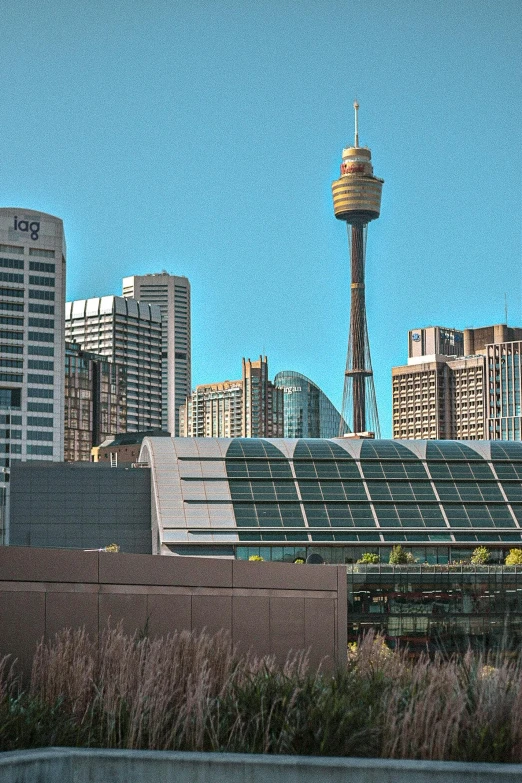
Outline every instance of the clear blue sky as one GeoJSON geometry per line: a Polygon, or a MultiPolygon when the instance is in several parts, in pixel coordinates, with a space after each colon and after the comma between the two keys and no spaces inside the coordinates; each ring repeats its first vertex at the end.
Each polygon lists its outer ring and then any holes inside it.
{"type": "Polygon", "coordinates": [[[368,0],[364,2],[263,0],[81,0],[3,0],[1,46],[0,204],[46,211],[64,218],[68,249],[68,299],[120,293],[122,276],[163,270],[190,277],[193,299],[193,384],[239,377],[242,356],[268,355],[271,376],[283,368],[303,372],[319,384],[337,406],[341,402],[349,318],[349,269],[345,226],[333,218],[330,184],[338,175],[342,147],[352,143],[352,100],[360,101],[360,142],[371,147],[376,175],[385,179],[381,217],[369,226],[367,252],[367,307],[372,355],[383,435],[391,436],[391,366],[406,362],[407,330],[432,323],[461,328],[503,321],[507,292],[510,324],[521,325],[521,249],[522,7],[519,0],[368,0]]]}

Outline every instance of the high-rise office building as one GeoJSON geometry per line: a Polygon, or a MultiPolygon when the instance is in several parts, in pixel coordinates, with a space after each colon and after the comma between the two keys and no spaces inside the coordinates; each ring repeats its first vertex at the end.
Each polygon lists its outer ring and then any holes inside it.
{"type": "Polygon", "coordinates": [[[341,426],[341,417],[339,412],[320,388],[307,377],[294,371],[281,371],[274,377],[274,385],[283,391],[284,401],[284,438],[331,438],[348,432],[347,425],[341,426]]]}
{"type": "Polygon", "coordinates": [[[65,337],[68,341],[78,343],[84,350],[108,357],[111,362],[126,368],[127,382],[127,403],[126,432],[161,429],[162,414],[161,403],[161,350],[162,328],[161,312],[159,306],[115,296],[106,296],[66,303],[65,337]]]}
{"type": "Polygon", "coordinates": [[[126,431],[127,419],[127,374],[126,367],[109,361],[107,357],[85,351],[76,343],[66,343],[65,362],[65,461],[90,461],[92,448],[99,445],[108,438],[126,431]]]}
{"type": "Polygon", "coordinates": [[[409,351],[408,365],[392,368],[393,402],[393,438],[476,440],[489,439],[521,439],[520,396],[520,350],[522,329],[496,325],[462,331],[438,327],[411,330],[408,337],[409,351]]]}
{"type": "Polygon", "coordinates": [[[350,252],[351,270],[351,295],[350,326],[344,388],[342,415],[356,435],[371,431],[379,438],[379,424],[368,335],[365,302],[365,255],[367,227],[369,222],[379,217],[383,180],[374,176],[370,148],[359,146],[358,121],[359,104],[355,101],[355,133],[354,146],[343,149],[340,178],[332,183],[333,202],[335,217],[347,223],[350,252]]]}
{"type": "Polygon", "coordinates": [[[191,388],[191,326],[190,283],[186,277],[170,275],[166,271],[161,273],[127,277],[123,279],[123,296],[159,306],[162,317],[162,428],[174,435],[179,435],[179,408],[190,394],[191,388]]]}
{"type": "Polygon", "coordinates": [[[64,394],[64,344],[65,262],[66,254],[63,224],[60,218],[30,210],[5,208],[0,210],[0,380],[0,406],[4,428],[0,439],[1,463],[6,467],[12,459],[34,459],[63,460],[64,436],[63,398],[64,394]]]}
{"type": "Polygon", "coordinates": [[[21,208],[1,208],[0,213],[0,543],[7,543],[8,483],[10,466],[13,461],[40,460],[62,461],[64,452],[64,324],[66,248],[62,220],[51,215],[21,208]]]}
{"type": "Polygon", "coordinates": [[[522,371],[521,367],[522,345],[522,329],[517,329],[511,339],[487,345],[485,358],[487,383],[485,389],[485,403],[487,431],[485,437],[494,440],[522,440],[522,417],[521,413],[522,371]]]}
{"type": "Polygon", "coordinates": [[[268,379],[268,364],[266,356],[260,356],[258,361],[243,358],[242,364],[243,370],[242,376],[243,382],[243,402],[242,423],[243,437],[281,437],[284,431],[284,401],[282,392],[268,379]]]}
{"type": "Polygon", "coordinates": [[[267,358],[260,356],[259,360],[242,359],[242,378],[238,380],[199,385],[180,409],[180,437],[281,437],[284,429],[284,413],[283,390],[279,389],[269,380],[267,358]]]}
{"type": "Polygon", "coordinates": [[[240,437],[242,433],[243,386],[242,379],[237,381],[226,381],[210,384],[204,384],[197,386],[191,395],[180,408],[179,421],[179,431],[181,437],[240,437]]]}

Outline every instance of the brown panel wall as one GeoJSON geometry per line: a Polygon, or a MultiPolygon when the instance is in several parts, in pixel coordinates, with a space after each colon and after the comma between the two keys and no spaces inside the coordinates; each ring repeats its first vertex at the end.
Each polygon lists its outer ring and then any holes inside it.
{"type": "Polygon", "coordinates": [[[271,650],[270,641],[270,598],[266,596],[234,596],[232,607],[232,638],[239,651],[244,653],[250,650],[261,656],[270,654],[271,650]]]}
{"type": "Polygon", "coordinates": [[[148,632],[155,637],[182,630],[227,631],[240,651],[250,650],[257,655],[274,654],[282,663],[290,652],[310,648],[310,661],[314,667],[326,660],[326,665],[344,665],[346,656],[346,576],[344,567],[226,561],[209,558],[168,557],[7,547],[0,549],[0,656],[11,654],[19,659],[23,669],[28,673],[36,644],[44,636],[49,639],[62,628],[85,628],[91,636],[99,633],[110,619],[111,624],[122,622],[125,633],[148,632]]]}
{"type": "Polygon", "coordinates": [[[305,599],[300,597],[271,597],[270,602],[270,641],[271,651],[279,662],[284,662],[289,652],[296,652],[306,648],[305,637],[305,615],[304,611],[305,599]]]}
{"type": "Polygon", "coordinates": [[[192,630],[192,603],[190,595],[154,594],[147,594],[147,618],[149,634],[154,637],[164,637],[177,631],[192,630]]]}
{"type": "Polygon", "coordinates": [[[37,642],[45,634],[45,593],[41,591],[35,592],[23,589],[15,592],[3,591],[0,586],[0,659],[5,655],[11,655],[13,660],[17,659],[22,671],[29,673],[31,669],[32,660],[37,642]]]}
{"type": "Polygon", "coordinates": [[[98,634],[98,592],[93,592],[68,591],[55,591],[45,593],[45,633],[47,639],[51,639],[54,635],[65,627],[76,629],[84,627],[89,635],[94,636],[98,634]]]}

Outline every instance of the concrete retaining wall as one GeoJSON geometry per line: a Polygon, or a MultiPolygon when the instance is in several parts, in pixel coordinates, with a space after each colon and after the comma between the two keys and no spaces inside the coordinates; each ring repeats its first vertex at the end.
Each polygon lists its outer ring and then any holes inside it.
{"type": "Polygon", "coordinates": [[[97,783],[203,783],[494,783],[519,783],[522,779],[522,765],[508,765],[345,758],[329,758],[228,754],[62,749],[49,749],[0,754],[0,780],[4,783],[97,783]]]}
{"type": "Polygon", "coordinates": [[[347,611],[345,567],[336,566],[250,562],[210,558],[170,557],[28,548],[0,547],[0,657],[9,653],[19,660],[22,670],[29,673],[36,644],[42,637],[52,638],[59,629],[85,627],[91,636],[99,634],[110,618],[112,623],[122,622],[125,633],[146,629],[151,637],[160,637],[180,630],[201,631],[204,627],[212,634],[224,628],[241,651],[252,649],[257,655],[274,654],[279,661],[284,661],[290,651],[310,649],[312,667],[326,658],[330,666],[345,664],[347,611]]]}

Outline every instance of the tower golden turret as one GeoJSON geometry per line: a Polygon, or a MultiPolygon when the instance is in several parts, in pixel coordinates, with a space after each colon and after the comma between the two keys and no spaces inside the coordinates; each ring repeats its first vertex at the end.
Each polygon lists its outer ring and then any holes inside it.
{"type": "Polygon", "coordinates": [[[346,420],[354,433],[372,431],[379,437],[379,425],[367,328],[365,304],[365,252],[367,223],[379,217],[383,180],[374,176],[370,149],[359,146],[358,119],[359,103],[354,103],[355,121],[355,131],[354,146],[343,149],[340,177],[331,184],[335,217],[347,223],[350,249],[351,271],[351,296],[350,327],[343,399],[342,419],[346,420]]]}

